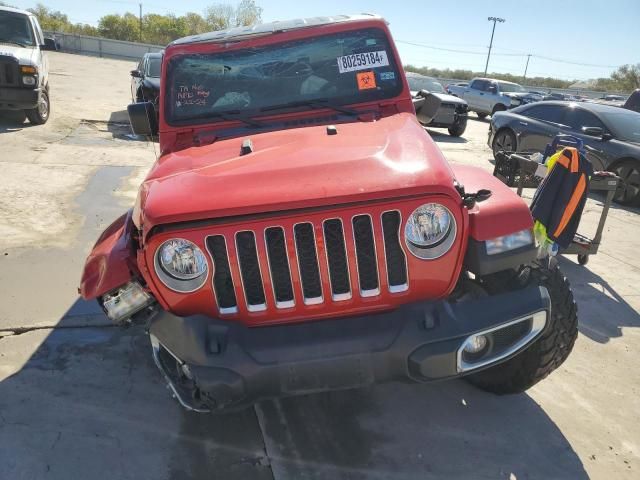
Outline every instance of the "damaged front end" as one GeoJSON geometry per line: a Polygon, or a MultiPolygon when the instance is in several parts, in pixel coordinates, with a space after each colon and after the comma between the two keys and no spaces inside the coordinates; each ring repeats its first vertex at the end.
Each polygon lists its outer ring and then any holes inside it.
{"type": "Polygon", "coordinates": [[[155,302],[153,295],[148,290],[136,264],[137,231],[131,219],[132,211],[130,210],[114,221],[102,234],[95,244],[86,261],[81,280],[79,292],[85,300],[96,299],[104,310],[109,319],[118,324],[129,322],[137,314],[152,306],[155,302]]]}

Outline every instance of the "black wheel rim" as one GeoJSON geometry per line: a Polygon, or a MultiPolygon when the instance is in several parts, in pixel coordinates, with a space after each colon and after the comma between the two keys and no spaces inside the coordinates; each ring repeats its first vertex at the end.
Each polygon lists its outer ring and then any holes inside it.
{"type": "Polygon", "coordinates": [[[640,198],[640,169],[632,165],[624,164],[615,169],[616,174],[621,178],[621,184],[617,190],[614,199],[619,202],[630,202],[640,198]]]}
{"type": "Polygon", "coordinates": [[[37,109],[39,114],[42,119],[46,119],[48,117],[49,111],[49,107],[48,98],[46,94],[43,94],[41,97],[40,101],[39,101],[37,109]]]}
{"type": "Polygon", "coordinates": [[[515,151],[515,146],[511,135],[505,132],[500,134],[496,138],[494,151],[498,152],[499,151],[515,151]]]}

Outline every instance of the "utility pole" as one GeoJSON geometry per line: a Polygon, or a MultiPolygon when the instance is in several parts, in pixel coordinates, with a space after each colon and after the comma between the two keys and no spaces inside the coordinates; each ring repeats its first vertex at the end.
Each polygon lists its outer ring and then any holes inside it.
{"type": "Polygon", "coordinates": [[[143,30],[142,15],[142,3],[139,3],[139,32],[140,42],[142,43],[143,30]]]}
{"type": "Polygon", "coordinates": [[[529,61],[532,54],[528,54],[527,56],[527,60],[523,77],[523,84],[525,80],[528,68],[529,61]]]}
{"type": "Polygon", "coordinates": [[[493,25],[490,43],[488,53],[485,69],[484,75],[486,76],[487,73],[490,56],[494,34],[495,30],[496,22],[500,22],[501,23],[505,22],[505,19],[497,17],[488,17],[488,21],[493,21],[493,25]]]}

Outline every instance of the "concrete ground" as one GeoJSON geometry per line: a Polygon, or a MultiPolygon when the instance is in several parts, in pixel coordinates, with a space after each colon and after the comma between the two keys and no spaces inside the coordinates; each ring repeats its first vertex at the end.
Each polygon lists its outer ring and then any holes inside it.
{"type": "MultiPolygon", "coordinates": [[[[128,136],[125,109],[129,99],[128,73],[134,63],[54,53],[51,57],[52,118],[46,126],[32,127],[16,114],[0,120],[0,473],[1,479],[72,478],[113,479],[314,479],[537,478],[637,478],[640,467],[640,306],[639,211],[617,207],[612,208],[600,253],[583,268],[572,257],[560,261],[572,284],[579,307],[580,334],[573,353],[561,368],[525,394],[500,398],[477,390],[462,381],[425,385],[388,384],[369,389],[330,393],[265,402],[243,412],[218,417],[185,413],[170,396],[151,360],[148,342],[140,328],[113,328],[94,304],[79,300],[76,291],[84,258],[101,231],[132,203],[137,185],[155,158],[153,145],[128,136]]],[[[453,138],[441,131],[429,131],[449,160],[492,168],[490,151],[485,145],[488,123],[472,117],[464,138],[453,138]]],[[[581,230],[590,233],[594,231],[602,199],[594,195],[587,206],[581,230]]]]}

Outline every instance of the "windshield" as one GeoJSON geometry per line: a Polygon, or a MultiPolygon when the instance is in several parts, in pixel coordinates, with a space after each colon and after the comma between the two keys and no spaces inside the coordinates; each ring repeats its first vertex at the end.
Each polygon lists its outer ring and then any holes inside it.
{"type": "Polygon", "coordinates": [[[519,92],[526,93],[527,91],[521,86],[517,84],[498,82],[499,86],[501,92],[519,92]]]}
{"type": "Polygon", "coordinates": [[[222,119],[221,114],[261,115],[292,107],[294,102],[299,109],[304,102],[322,99],[327,105],[343,105],[377,100],[397,96],[402,88],[402,82],[385,33],[381,30],[373,28],[312,37],[294,41],[212,54],[176,55],[168,64],[166,101],[168,122],[182,124],[222,119]]]}
{"type": "Polygon", "coordinates": [[[0,42],[9,43],[16,43],[25,46],[34,46],[34,41],[32,31],[28,17],[25,15],[4,11],[0,11],[0,42]]]}
{"type": "Polygon", "coordinates": [[[429,92],[436,93],[445,93],[444,89],[440,83],[436,80],[428,77],[424,77],[408,76],[407,79],[409,84],[410,90],[414,91],[425,90],[429,92]]]}
{"type": "Polygon", "coordinates": [[[161,71],[161,67],[162,57],[152,57],[148,59],[147,67],[146,76],[156,78],[160,77],[161,71]]]}
{"type": "Polygon", "coordinates": [[[615,108],[615,111],[600,112],[600,114],[605,120],[617,138],[621,140],[638,143],[640,143],[640,113],[635,112],[628,110],[615,108]]]}

